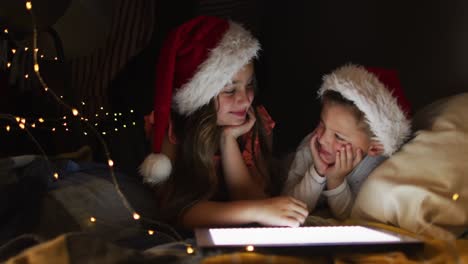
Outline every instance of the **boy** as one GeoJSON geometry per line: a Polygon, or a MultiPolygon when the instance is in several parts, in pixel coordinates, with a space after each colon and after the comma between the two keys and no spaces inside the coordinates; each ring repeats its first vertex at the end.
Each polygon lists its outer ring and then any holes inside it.
{"type": "Polygon", "coordinates": [[[410,121],[407,117],[409,106],[402,93],[396,73],[390,70],[367,68],[355,65],[346,65],[323,77],[323,83],[318,93],[322,103],[322,110],[319,124],[313,132],[306,136],[297,149],[295,157],[289,170],[283,194],[292,196],[306,203],[310,213],[314,210],[321,195],[327,200],[330,210],[336,218],[343,219],[349,216],[355,197],[359,190],[361,185],[373,169],[398,150],[410,135],[410,121]]]}

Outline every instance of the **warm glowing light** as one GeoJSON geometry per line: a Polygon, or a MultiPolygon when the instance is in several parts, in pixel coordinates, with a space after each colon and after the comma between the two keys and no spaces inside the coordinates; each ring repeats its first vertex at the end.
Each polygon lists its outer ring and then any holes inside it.
{"type": "Polygon", "coordinates": [[[22,121],[21,120],[21,118],[19,117],[15,117],[15,120],[18,122],[22,121]]]}
{"type": "Polygon", "coordinates": [[[72,114],[75,116],[77,116],[79,113],[77,109],[72,109],[72,114]]]}
{"type": "Polygon", "coordinates": [[[154,230],[148,230],[148,234],[150,235],[154,235],[154,230]]]}
{"type": "Polygon", "coordinates": [[[26,119],[25,118],[21,118],[20,122],[24,124],[26,123],[26,119]]]}
{"type": "Polygon", "coordinates": [[[32,8],[32,3],[29,1],[27,1],[26,4],[26,8],[27,10],[31,10],[32,8]]]}
{"type": "Polygon", "coordinates": [[[246,251],[252,252],[253,250],[254,252],[254,246],[250,245],[246,246],[246,251]]]}
{"type": "Polygon", "coordinates": [[[48,87],[46,87],[43,89],[47,92],[48,91],[48,87]]]}
{"type": "Polygon", "coordinates": [[[58,60],[58,58],[56,57],[54,57],[54,60],[58,60]]]}
{"type": "Polygon", "coordinates": [[[103,133],[102,131],[102,135],[106,135],[106,134],[105,130],[103,133]]]}
{"type": "Polygon", "coordinates": [[[39,50],[40,49],[36,48],[33,50],[37,53],[39,50]]]}
{"type": "Polygon", "coordinates": [[[452,197],[452,201],[453,199],[455,201],[459,199],[459,194],[458,193],[454,193],[452,197]]]}
{"type": "Polygon", "coordinates": [[[113,129],[117,132],[118,132],[118,128],[113,129]]]}
{"type": "Polygon", "coordinates": [[[6,127],[6,131],[8,132],[12,129],[11,128],[8,124],[6,127]]]}
{"type": "Polygon", "coordinates": [[[140,215],[139,214],[135,212],[134,214],[133,212],[133,217],[135,220],[139,220],[140,219],[140,215]]]}
{"type": "Polygon", "coordinates": [[[107,116],[110,114],[107,112],[104,114],[107,116]]]}
{"type": "Polygon", "coordinates": [[[7,34],[8,34],[8,29],[4,29],[4,33],[7,34]]]}
{"type": "Polygon", "coordinates": [[[59,176],[58,173],[54,173],[53,176],[56,180],[60,177],[59,176]]]}
{"type": "Polygon", "coordinates": [[[126,125],[124,123],[123,127],[126,128],[126,125]]]}
{"type": "Polygon", "coordinates": [[[25,74],[25,77],[26,79],[29,78],[29,74],[25,74]]]}
{"type": "Polygon", "coordinates": [[[87,134],[87,132],[84,132],[85,137],[87,134]]]}
{"type": "Polygon", "coordinates": [[[35,123],[31,124],[32,129],[33,128],[37,127],[36,126],[35,123]]]}
{"type": "Polygon", "coordinates": [[[39,65],[38,64],[34,64],[34,70],[35,72],[39,72],[39,65]]]}
{"type": "Polygon", "coordinates": [[[118,121],[118,119],[116,118],[114,118],[114,121],[118,121]]]}
{"type": "Polygon", "coordinates": [[[25,129],[25,125],[22,123],[20,123],[19,126],[21,129],[25,129]]]}
{"type": "Polygon", "coordinates": [[[55,132],[56,130],[56,128],[52,128],[52,131],[55,132]]]}
{"type": "Polygon", "coordinates": [[[9,61],[7,64],[7,68],[10,68],[11,67],[11,63],[9,61]]]}
{"type": "Polygon", "coordinates": [[[90,222],[94,223],[95,221],[96,223],[96,218],[92,217],[90,217],[90,222]]]}
{"type": "Polygon", "coordinates": [[[82,101],[82,103],[81,101],[82,105],[86,105],[85,102],[82,101]]]}
{"type": "Polygon", "coordinates": [[[62,126],[65,126],[66,128],[67,124],[66,122],[62,124],[64,125],[62,126]]]}
{"type": "Polygon", "coordinates": [[[61,117],[65,120],[66,118],[67,120],[67,116],[66,116],[61,117]]]}
{"type": "Polygon", "coordinates": [[[44,123],[44,119],[43,118],[39,118],[38,120],[40,123],[44,123]]]}
{"type": "Polygon", "coordinates": [[[16,53],[16,49],[12,49],[12,53],[15,54],[16,53]]]}
{"type": "Polygon", "coordinates": [[[186,250],[188,254],[193,254],[194,253],[194,249],[190,246],[187,246],[187,250],[186,250]]]}
{"type": "Polygon", "coordinates": [[[131,108],[130,113],[133,113],[135,111],[132,109],[131,108]]]}
{"type": "Polygon", "coordinates": [[[108,161],[108,165],[111,167],[113,167],[114,163],[113,160],[109,159],[108,161]]]}
{"type": "Polygon", "coordinates": [[[135,127],[136,123],[136,122],[132,122],[132,123],[135,127]]]}
{"type": "Polygon", "coordinates": [[[60,96],[61,99],[63,99],[63,96],[60,96]]]}
{"type": "Polygon", "coordinates": [[[26,51],[30,48],[27,47],[25,47],[24,50],[26,51]]]}
{"type": "Polygon", "coordinates": [[[41,56],[40,54],[40,58],[44,58],[44,57],[43,53],[41,56]]]}

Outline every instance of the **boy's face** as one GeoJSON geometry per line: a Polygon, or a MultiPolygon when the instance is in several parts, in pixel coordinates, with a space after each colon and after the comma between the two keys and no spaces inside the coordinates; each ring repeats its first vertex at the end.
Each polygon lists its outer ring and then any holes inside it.
{"type": "Polygon", "coordinates": [[[217,125],[221,126],[234,125],[241,125],[246,121],[247,113],[254,98],[254,91],[253,80],[254,68],[251,62],[240,69],[232,79],[230,84],[226,85],[219,94],[216,99],[217,111],[217,125]]]}
{"type": "Polygon", "coordinates": [[[321,113],[321,120],[317,128],[317,149],[322,160],[326,163],[330,165],[335,163],[336,155],[337,151],[347,144],[351,144],[354,157],[358,148],[362,150],[364,155],[367,153],[371,142],[370,137],[365,130],[363,125],[359,123],[356,117],[348,106],[344,106],[336,103],[331,103],[329,102],[324,104],[321,113]]]}

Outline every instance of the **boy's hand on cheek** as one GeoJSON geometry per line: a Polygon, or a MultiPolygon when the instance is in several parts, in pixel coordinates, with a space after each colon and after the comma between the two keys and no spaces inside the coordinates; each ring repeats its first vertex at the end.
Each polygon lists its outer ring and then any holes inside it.
{"type": "Polygon", "coordinates": [[[228,126],[224,127],[223,132],[223,136],[226,137],[232,137],[235,139],[245,134],[251,130],[256,121],[256,119],[252,108],[250,108],[247,112],[248,117],[244,123],[240,125],[232,126],[228,126]]]}
{"type": "Polygon", "coordinates": [[[352,145],[348,144],[342,147],[336,154],[335,164],[329,168],[325,174],[327,178],[327,188],[330,190],[335,188],[342,184],[345,179],[346,175],[348,175],[357,165],[361,161],[363,157],[362,150],[357,148],[355,157],[353,154],[353,150],[352,145]]]}
{"type": "Polygon", "coordinates": [[[310,148],[312,155],[313,160],[315,169],[320,176],[324,176],[326,171],[329,167],[327,163],[326,163],[320,158],[318,150],[317,134],[317,130],[315,130],[313,136],[311,137],[310,144],[310,148]]]}

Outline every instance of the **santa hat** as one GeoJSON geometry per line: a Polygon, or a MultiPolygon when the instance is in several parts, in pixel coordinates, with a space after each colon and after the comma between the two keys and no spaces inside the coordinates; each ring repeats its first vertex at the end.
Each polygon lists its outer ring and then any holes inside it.
{"type": "Polygon", "coordinates": [[[168,157],[160,153],[163,139],[166,133],[170,118],[170,112],[171,108],[181,115],[188,116],[211,101],[243,66],[257,56],[260,46],[257,40],[246,30],[238,24],[217,17],[199,16],[183,24],[170,33],[161,50],[157,67],[154,108],[154,124],[153,153],[146,157],[140,168],[140,172],[144,177],[144,181],[153,184],[166,180],[171,172],[172,166],[168,157]]]}
{"type": "Polygon", "coordinates": [[[404,96],[400,83],[397,72],[393,70],[378,68],[363,67],[356,65],[346,65],[323,77],[323,83],[318,92],[320,98],[327,91],[335,91],[341,94],[345,98],[353,102],[361,112],[365,114],[365,119],[374,135],[376,140],[383,144],[384,150],[383,155],[390,156],[400,148],[409,137],[411,132],[411,122],[409,119],[410,109],[410,105],[404,96]]]}

